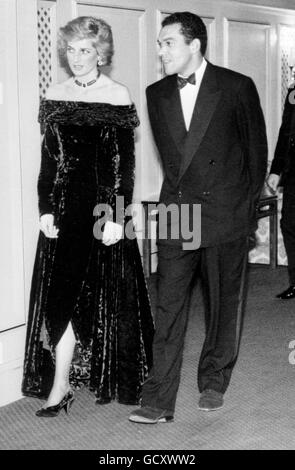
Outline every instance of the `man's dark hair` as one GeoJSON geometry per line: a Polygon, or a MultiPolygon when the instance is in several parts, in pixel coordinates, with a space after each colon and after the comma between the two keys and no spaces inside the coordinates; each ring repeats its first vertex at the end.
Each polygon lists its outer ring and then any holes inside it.
{"type": "Polygon", "coordinates": [[[202,19],[198,16],[190,12],[176,12],[166,17],[162,22],[162,27],[178,23],[180,26],[180,32],[184,35],[186,44],[192,43],[190,42],[195,39],[199,39],[201,44],[200,51],[203,56],[205,55],[207,44],[207,32],[206,27],[202,19]]]}

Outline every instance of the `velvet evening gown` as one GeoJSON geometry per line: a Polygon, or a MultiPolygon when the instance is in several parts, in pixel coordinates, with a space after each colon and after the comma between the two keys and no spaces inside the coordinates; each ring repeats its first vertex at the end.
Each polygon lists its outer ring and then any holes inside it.
{"type": "MultiPolygon", "coordinates": [[[[40,215],[50,213],[54,215],[54,222],[59,230],[58,239],[49,239],[40,231],[32,280],[22,390],[26,396],[46,397],[51,389],[54,371],[55,349],[70,321],[77,341],[70,375],[71,384],[75,389],[85,385],[94,392],[98,402],[106,403],[113,399],[126,404],[136,404],[139,400],[142,386],[152,362],[153,323],[148,295],[136,239],[124,238],[114,245],[106,247],[95,234],[94,227],[98,219],[94,209],[97,204],[104,203],[110,208],[105,217],[114,217],[116,209],[116,196],[124,196],[124,206],[131,204],[134,180],[134,129],[139,123],[134,105],[118,106],[105,103],[92,103],[69,101],[45,100],[41,103],[39,117],[43,132],[41,167],[38,183],[39,205],[40,215]]],[[[128,222],[123,210],[118,216],[124,225],[128,222]]]]}

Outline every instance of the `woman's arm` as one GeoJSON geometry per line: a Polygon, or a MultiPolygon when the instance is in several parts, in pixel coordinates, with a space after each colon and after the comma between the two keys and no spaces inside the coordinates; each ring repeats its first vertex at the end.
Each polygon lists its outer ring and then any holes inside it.
{"type": "Polygon", "coordinates": [[[51,125],[46,125],[45,131],[42,142],[41,149],[41,163],[39,175],[38,179],[38,183],[39,213],[41,217],[44,214],[53,213],[53,209],[51,199],[51,194],[56,174],[57,168],[57,162],[54,155],[55,155],[54,150],[55,136],[52,129],[51,125]]]}
{"type": "Polygon", "coordinates": [[[52,128],[48,125],[46,125],[41,148],[41,165],[39,174],[37,187],[38,189],[39,211],[40,217],[40,230],[49,238],[57,238],[58,230],[54,224],[54,219],[51,195],[56,174],[57,168],[57,162],[55,157],[54,148],[55,137],[52,128]]]}

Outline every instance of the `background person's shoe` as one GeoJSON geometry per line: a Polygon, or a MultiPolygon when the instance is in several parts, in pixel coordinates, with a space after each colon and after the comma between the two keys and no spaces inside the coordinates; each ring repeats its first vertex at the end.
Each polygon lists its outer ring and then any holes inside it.
{"type": "Polygon", "coordinates": [[[290,285],[286,290],[281,293],[277,295],[276,294],[276,298],[284,300],[292,299],[295,298],[295,287],[294,285],[290,285]]]}
{"type": "Polygon", "coordinates": [[[220,409],[223,405],[223,394],[214,390],[210,389],[205,389],[201,394],[199,401],[198,408],[203,411],[214,411],[220,409]]]}
{"type": "Polygon", "coordinates": [[[166,410],[161,410],[146,406],[144,406],[132,412],[129,417],[130,421],[143,424],[151,424],[164,423],[173,422],[174,418],[173,415],[169,414],[166,410]]]}

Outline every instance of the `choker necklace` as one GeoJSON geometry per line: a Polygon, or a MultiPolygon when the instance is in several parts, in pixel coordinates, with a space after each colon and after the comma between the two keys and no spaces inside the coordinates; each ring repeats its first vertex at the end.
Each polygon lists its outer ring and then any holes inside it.
{"type": "Polygon", "coordinates": [[[100,75],[100,72],[99,72],[96,78],[86,83],[81,82],[77,79],[74,79],[75,84],[76,84],[81,87],[85,88],[94,84],[98,79],[100,75]]]}

